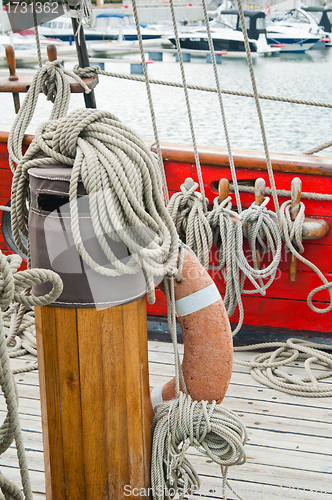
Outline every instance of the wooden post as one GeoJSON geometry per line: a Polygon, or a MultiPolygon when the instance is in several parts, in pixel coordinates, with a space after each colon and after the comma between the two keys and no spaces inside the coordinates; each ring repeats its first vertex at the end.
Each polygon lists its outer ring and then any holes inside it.
{"type": "MultiPolygon", "coordinates": [[[[290,212],[292,220],[294,220],[299,212],[300,208],[301,195],[302,187],[302,182],[300,178],[296,177],[292,180],[291,187],[291,195],[292,207],[290,212]]],[[[297,264],[297,260],[295,256],[290,252],[289,263],[289,281],[296,281],[297,264]]]]}
{"type": "Polygon", "coordinates": [[[229,195],[229,180],[225,178],[219,180],[219,196],[220,202],[224,201],[229,195]]]}
{"type": "MultiPolygon", "coordinates": [[[[265,180],[262,178],[257,178],[255,182],[255,204],[259,206],[263,203],[264,199],[265,191],[265,180]]],[[[261,249],[259,244],[258,243],[256,250],[256,252],[257,268],[260,269],[261,257],[261,249]]]]}
{"type": "MultiPolygon", "coordinates": [[[[9,45],[7,45],[5,50],[7,63],[10,72],[9,81],[18,81],[18,77],[16,74],[16,65],[15,54],[13,46],[9,45]]],[[[20,108],[20,101],[19,94],[13,91],[12,96],[13,94],[13,98],[15,113],[17,114],[20,108]]]]}
{"type": "Polygon", "coordinates": [[[138,498],[147,498],[150,479],[150,405],[148,375],[146,301],[145,296],[137,301],[102,310],[66,308],[49,306],[36,307],[36,329],[39,369],[46,480],[46,500],[116,500],[138,497],[125,493],[137,488],[146,490],[147,494],[138,498]]]}

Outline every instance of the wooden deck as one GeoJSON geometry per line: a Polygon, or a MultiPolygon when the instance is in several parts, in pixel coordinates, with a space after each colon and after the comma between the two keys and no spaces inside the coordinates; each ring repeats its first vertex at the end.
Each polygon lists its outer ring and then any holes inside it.
{"type": "MultiPolygon", "coordinates": [[[[259,385],[252,379],[247,368],[235,366],[231,384],[223,404],[227,408],[236,412],[248,428],[250,440],[246,446],[248,459],[245,465],[233,467],[229,471],[229,477],[232,487],[246,500],[271,499],[332,500],[332,398],[304,398],[287,395],[259,385]]],[[[45,489],[38,378],[36,371],[15,375],[19,388],[21,425],[24,437],[35,500],[45,499],[45,489]]],[[[173,376],[173,367],[172,344],[149,341],[150,386],[162,385],[173,376]]],[[[219,467],[193,450],[191,454],[191,460],[200,475],[202,485],[198,497],[203,499],[222,498],[220,471],[219,467]]],[[[19,484],[19,473],[15,449],[13,446],[0,457],[0,470],[6,476],[19,484]]],[[[29,355],[12,361],[13,368],[36,362],[35,358],[29,355]]],[[[297,374],[301,369],[297,362],[287,369],[287,373],[297,374]]],[[[236,357],[249,360],[254,353],[235,353],[236,357]]],[[[2,397],[0,408],[2,422],[5,416],[5,404],[2,397]]],[[[237,498],[232,492],[228,491],[228,500],[237,498]]],[[[181,352],[184,346],[180,345],[181,352]]]]}

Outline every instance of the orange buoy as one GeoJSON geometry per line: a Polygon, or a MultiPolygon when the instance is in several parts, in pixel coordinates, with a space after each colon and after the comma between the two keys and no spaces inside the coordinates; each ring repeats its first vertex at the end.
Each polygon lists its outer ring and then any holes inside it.
{"type": "MultiPolygon", "coordinates": [[[[231,378],[233,362],[233,344],[230,323],[220,294],[213,280],[198,260],[194,254],[185,249],[184,260],[180,284],[175,281],[175,295],[177,316],[183,333],[184,349],[184,355],[182,365],[182,369],[188,392],[193,400],[199,401],[204,400],[221,402],[225,395],[231,378]]],[[[175,388],[175,380],[174,378],[162,387],[155,387],[151,393],[151,401],[152,407],[162,401],[167,401],[176,397],[175,388]]]]}

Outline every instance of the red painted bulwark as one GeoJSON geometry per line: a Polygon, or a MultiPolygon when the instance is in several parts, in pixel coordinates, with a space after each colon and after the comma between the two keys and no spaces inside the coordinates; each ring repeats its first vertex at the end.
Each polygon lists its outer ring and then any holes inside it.
{"type": "MultiPolygon", "coordinates": [[[[297,262],[297,277],[295,282],[288,282],[288,255],[283,249],[281,263],[275,280],[268,290],[265,297],[243,295],[243,301],[245,312],[244,324],[247,325],[332,333],[332,313],[318,314],[311,311],[306,302],[308,293],[315,287],[321,284],[315,273],[301,262],[297,262]]],[[[302,192],[316,192],[332,194],[332,159],[327,158],[291,155],[272,155],[271,155],[277,189],[290,189],[292,179],[297,175],[302,179],[302,192]]],[[[170,196],[179,190],[181,185],[188,176],[197,181],[197,175],[191,148],[186,146],[163,145],[162,150],[170,196]]],[[[214,148],[201,148],[200,154],[206,194],[211,205],[218,193],[217,188],[220,178],[232,179],[225,151],[214,148]]],[[[252,186],[257,177],[265,178],[267,188],[270,186],[263,153],[252,152],[235,152],[234,156],[238,181],[252,186]]],[[[328,279],[332,279],[332,231],[321,240],[304,241],[305,251],[303,256],[318,266],[328,279]]],[[[0,204],[6,205],[10,198],[11,174],[8,163],[7,140],[8,134],[0,132],[0,204]]],[[[332,224],[332,202],[304,200],[308,217],[323,218],[332,224]]],[[[162,293],[157,289],[157,300],[155,306],[148,306],[148,313],[154,315],[166,315],[166,302],[162,293]]],[[[316,296],[315,306],[325,307],[328,300],[328,292],[322,292],[316,296]]],[[[225,284],[221,274],[211,273],[221,293],[225,291],[225,284]]],[[[244,209],[254,201],[254,195],[242,193],[240,198],[244,209]]],[[[0,231],[0,249],[7,253],[9,250],[0,231]]],[[[268,264],[269,256],[263,256],[262,265],[268,264]]],[[[235,322],[238,318],[238,310],[230,319],[235,322]]],[[[26,138],[25,145],[27,146],[31,140],[31,136],[26,138]]],[[[271,200],[268,207],[273,211],[273,204],[271,200]]],[[[212,261],[216,251],[214,247],[211,257],[212,261]]],[[[285,199],[280,196],[280,205],[285,199]]],[[[235,196],[232,196],[235,206],[235,196]]],[[[0,213],[0,223],[2,218],[0,213]]]]}

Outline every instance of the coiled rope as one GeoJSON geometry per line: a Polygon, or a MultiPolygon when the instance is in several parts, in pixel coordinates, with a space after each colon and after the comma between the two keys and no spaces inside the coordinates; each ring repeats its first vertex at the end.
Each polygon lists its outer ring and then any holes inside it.
{"type": "Polygon", "coordinates": [[[111,113],[98,110],[78,110],[63,118],[50,121],[40,126],[36,131],[35,137],[28,151],[18,165],[14,175],[12,191],[12,219],[13,236],[18,247],[26,254],[27,250],[21,238],[21,233],[28,238],[27,213],[28,190],[27,171],[33,166],[49,165],[61,163],[73,167],[70,183],[69,196],[71,216],[71,226],[75,245],[84,262],[99,273],[106,276],[118,276],[122,274],[136,274],[142,269],[146,277],[149,303],[153,303],[155,299],[153,276],[162,276],[171,271],[176,264],[178,236],[163,201],[159,169],[155,157],[140,138],[128,127],[124,125],[111,113]],[[81,181],[89,198],[89,209],[94,231],[101,248],[112,266],[101,266],[94,261],[85,246],[79,225],[78,202],[78,186],[81,181]],[[130,255],[125,263],[120,261],[114,253],[108,240],[105,235],[116,241],[120,239],[126,243],[130,255]]]}
{"type": "Polygon", "coordinates": [[[180,187],[180,192],[173,195],[167,207],[173,221],[176,227],[179,236],[193,251],[202,265],[207,271],[209,268],[209,253],[211,249],[213,241],[212,231],[210,226],[204,213],[203,197],[201,193],[197,192],[198,184],[194,182],[190,177],[180,187]]]}
{"type": "MultiPolygon", "coordinates": [[[[155,415],[152,426],[153,440],[151,462],[151,485],[154,492],[154,500],[163,500],[174,496],[167,493],[173,490],[179,492],[179,499],[184,499],[193,489],[196,493],[200,485],[199,478],[197,473],[186,455],[189,448],[193,447],[206,456],[221,466],[223,482],[224,499],[226,499],[226,486],[230,486],[227,480],[228,467],[245,463],[246,457],[244,446],[248,438],[247,431],[240,419],[232,412],[224,409],[214,401],[210,403],[206,401],[194,402],[188,393],[182,372],[177,342],[176,331],[174,276],[168,276],[163,280],[168,304],[168,319],[174,351],[176,399],[171,401],[162,402],[154,407],[155,415]]],[[[180,251],[179,268],[175,274],[177,280],[181,280],[181,269],[183,261],[183,247],[180,251]]]]}
{"type": "MultiPolygon", "coordinates": [[[[26,500],[33,499],[19,419],[17,390],[10,364],[6,341],[5,329],[3,323],[3,314],[7,309],[11,310],[13,302],[25,306],[46,305],[55,300],[62,293],[62,282],[58,275],[52,271],[35,269],[17,272],[22,260],[18,255],[5,256],[0,250],[0,385],[5,398],[8,410],[6,418],[0,428],[0,454],[7,450],[15,438],[24,496],[26,500]],[[30,290],[31,286],[47,282],[52,282],[52,290],[46,295],[38,298],[31,295],[26,295],[26,291],[30,290]]],[[[7,479],[0,472],[0,489],[6,499],[11,500],[22,500],[23,496],[19,488],[7,479]]]]}
{"type": "Polygon", "coordinates": [[[248,209],[242,211],[240,215],[232,210],[231,197],[226,198],[222,203],[217,196],[214,201],[213,210],[207,214],[207,219],[213,231],[215,245],[218,250],[218,266],[210,266],[211,271],[221,271],[226,283],[224,302],[228,316],[233,314],[237,306],[239,307],[239,322],[232,334],[235,335],[240,329],[243,323],[244,313],[241,294],[252,294],[259,293],[264,296],[267,289],[273,281],[277,271],[281,255],[282,240],[277,226],[271,217],[271,212],[266,207],[269,201],[267,196],[261,205],[252,204],[248,209]],[[258,246],[262,252],[271,252],[273,261],[265,268],[259,270],[256,251],[258,246]],[[251,265],[243,250],[243,238],[245,234],[248,239],[253,265],[251,265]],[[253,289],[245,290],[244,284],[246,276],[253,285],[253,289]],[[232,221],[236,217],[236,224],[232,221]]]}
{"type": "Polygon", "coordinates": [[[323,351],[332,351],[332,346],[305,341],[301,339],[291,338],[284,342],[278,342],[264,343],[247,346],[235,347],[234,351],[244,351],[256,349],[273,349],[278,348],[275,351],[262,353],[256,355],[248,362],[234,358],[235,364],[249,367],[252,377],[261,384],[276,390],[297,396],[310,397],[332,397],[332,384],[319,384],[319,381],[332,377],[332,354],[323,351]],[[307,376],[301,377],[291,375],[279,369],[281,367],[296,361],[304,361],[304,366],[307,376]],[[327,369],[320,374],[315,376],[312,371],[312,364],[318,364],[327,369]]]}

